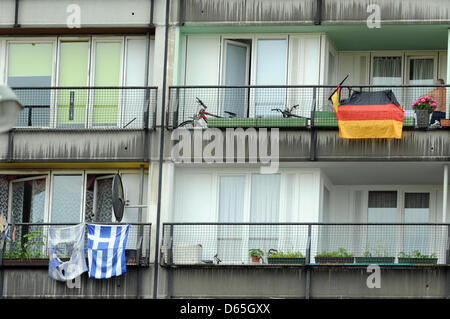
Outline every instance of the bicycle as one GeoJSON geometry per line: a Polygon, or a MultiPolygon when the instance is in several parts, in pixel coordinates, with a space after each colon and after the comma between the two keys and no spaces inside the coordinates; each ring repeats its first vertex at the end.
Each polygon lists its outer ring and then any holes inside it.
{"type": "Polygon", "coordinates": [[[298,104],[296,105],[294,105],[290,108],[286,106],[285,110],[281,110],[280,108],[275,108],[270,110],[273,111],[277,111],[283,114],[283,118],[290,118],[294,117],[299,118],[309,118],[302,116],[291,113],[300,105],[298,104]]]}
{"type": "MultiPolygon", "coordinates": [[[[207,116],[211,116],[217,118],[223,118],[225,117],[210,113],[206,111],[207,107],[202,100],[197,97],[196,98],[197,102],[201,107],[198,113],[192,117],[192,120],[187,120],[179,124],[178,127],[183,127],[191,123],[192,127],[196,127],[197,122],[198,124],[200,120],[203,120],[207,125],[208,121],[207,116]]],[[[228,114],[230,118],[234,118],[238,115],[237,114],[232,112],[226,111],[223,112],[227,114],[228,114]]],[[[198,126],[203,127],[203,125],[197,125],[198,126]]]]}

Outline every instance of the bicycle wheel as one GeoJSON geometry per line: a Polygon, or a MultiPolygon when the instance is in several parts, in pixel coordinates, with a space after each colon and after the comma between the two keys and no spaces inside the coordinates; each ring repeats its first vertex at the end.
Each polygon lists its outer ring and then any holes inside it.
{"type": "Polygon", "coordinates": [[[178,127],[183,127],[188,125],[189,123],[193,128],[194,126],[194,121],[192,120],[187,120],[183,122],[178,125],[178,127]]]}

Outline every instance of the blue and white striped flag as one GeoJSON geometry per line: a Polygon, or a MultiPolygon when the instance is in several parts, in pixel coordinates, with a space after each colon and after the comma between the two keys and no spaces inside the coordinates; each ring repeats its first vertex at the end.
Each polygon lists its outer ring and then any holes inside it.
{"type": "Polygon", "coordinates": [[[129,225],[110,225],[88,224],[88,241],[87,246],[88,250],[89,272],[89,277],[99,279],[110,278],[114,276],[118,276],[126,272],[126,263],[125,250],[129,229],[129,225]]]}

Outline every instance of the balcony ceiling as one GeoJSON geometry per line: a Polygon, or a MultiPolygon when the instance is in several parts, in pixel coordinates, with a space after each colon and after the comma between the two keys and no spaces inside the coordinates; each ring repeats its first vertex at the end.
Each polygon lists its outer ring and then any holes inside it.
{"type": "Polygon", "coordinates": [[[341,51],[370,50],[447,50],[448,42],[448,31],[449,25],[387,25],[381,24],[380,28],[369,29],[366,25],[326,26],[328,35],[335,45],[337,49],[341,51]]]}
{"type": "Polygon", "coordinates": [[[334,185],[442,185],[443,181],[444,167],[444,163],[427,163],[423,162],[409,163],[385,163],[331,163],[324,165],[326,163],[321,163],[323,171],[334,185]]]}
{"type": "Polygon", "coordinates": [[[238,34],[253,33],[308,33],[323,32],[327,34],[339,51],[365,51],[388,50],[447,50],[448,42],[448,34],[449,24],[392,24],[382,23],[380,28],[369,29],[366,24],[357,23],[342,25],[324,23],[321,25],[292,25],[294,24],[264,26],[258,25],[232,25],[224,26],[222,25],[210,26],[203,25],[199,26],[185,26],[181,28],[183,33],[225,33],[229,34],[234,33],[238,34]]]}

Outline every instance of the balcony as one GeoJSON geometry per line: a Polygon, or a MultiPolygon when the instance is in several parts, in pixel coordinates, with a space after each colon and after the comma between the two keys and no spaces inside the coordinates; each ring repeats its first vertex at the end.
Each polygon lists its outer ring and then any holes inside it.
{"type": "Polygon", "coordinates": [[[154,128],[157,94],[157,87],[48,87],[30,88],[22,87],[13,89],[24,107],[16,124],[17,129],[47,130],[51,129],[62,130],[141,130],[154,128]]]}
{"type": "Polygon", "coordinates": [[[319,266],[331,264],[335,265],[358,266],[370,264],[380,264],[392,266],[406,266],[430,264],[448,264],[448,248],[449,224],[423,224],[415,223],[399,224],[377,223],[362,224],[358,223],[227,223],[170,223],[163,226],[163,263],[169,266],[190,265],[205,266],[209,264],[252,266],[308,265],[319,266]],[[251,250],[260,250],[261,259],[255,260],[251,258],[251,250]]]}
{"type": "MultiPolygon", "coordinates": [[[[49,229],[70,226],[76,224],[50,223],[19,223],[9,226],[13,228],[14,236],[11,241],[1,241],[2,245],[2,265],[14,267],[22,266],[23,267],[48,266],[49,261],[48,244],[48,233],[49,229]]],[[[151,224],[145,223],[129,223],[130,227],[126,247],[126,261],[128,266],[142,266],[149,267],[151,231],[151,224]]],[[[59,256],[64,256],[70,258],[72,251],[70,247],[65,246],[63,247],[58,247],[58,252],[59,256]]],[[[85,249],[87,249],[87,229],[85,232],[85,249]]],[[[101,223],[108,224],[114,225],[114,223],[101,223]]],[[[85,254],[87,259],[87,250],[85,254]]]]}
{"type": "MultiPolygon", "coordinates": [[[[204,103],[207,107],[206,111],[213,114],[207,117],[207,127],[223,128],[230,127],[271,127],[295,129],[309,129],[314,128],[337,129],[337,121],[329,97],[336,87],[332,86],[174,86],[169,88],[169,106],[166,126],[170,129],[182,126],[192,128],[192,124],[185,124],[196,116],[204,103]],[[281,111],[291,107],[296,106],[292,111],[292,116],[286,118],[281,111]],[[229,113],[234,113],[233,117],[229,113]]],[[[411,107],[414,100],[434,90],[436,86],[416,85],[398,85],[396,86],[346,86],[341,88],[340,100],[344,100],[354,91],[372,92],[386,90],[392,90],[404,111],[404,128],[411,129],[417,128],[415,114],[411,107]]]]}

